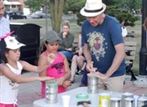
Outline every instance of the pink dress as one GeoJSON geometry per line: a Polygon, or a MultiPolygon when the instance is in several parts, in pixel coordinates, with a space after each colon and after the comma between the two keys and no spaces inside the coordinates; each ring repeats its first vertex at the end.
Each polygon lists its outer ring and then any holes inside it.
{"type": "MultiPolygon", "coordinates": [[[[65,70],[64,65],[64,57],[61,53],[57,53],[57,55],[54,61],[48,69],[47,68],[46,74],[47,76],[57,78],[55,79],[63,77],[65,75],[64,68],[65,70]]],[[[42,82],[42,87],[41,94],[42,92],[42,97],[45,97],[46,86],[45,82],[42,82]]],[[[61,85],[59,85],[58,88],[58,93],[65,92],[66,90],[66,88],[61,85]]],[[[46,54],[46,53],[47,52],[43,53],[46,54]]]]}
{"type": "Polygon", "coordinates": [[[0,102],[0,107],[17,107],[17,105],[13,104],[1,104],[0,102]]]}

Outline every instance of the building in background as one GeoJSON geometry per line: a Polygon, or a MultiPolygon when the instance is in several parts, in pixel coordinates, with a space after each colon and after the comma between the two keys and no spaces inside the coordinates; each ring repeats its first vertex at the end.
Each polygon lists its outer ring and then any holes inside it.
{"type": "Polygon", "coordinates": [[[20,12],[24,13],[23,12],[24,4],[24,0],[3,0],[4,2],[4,6],[5,4],[6,11],[20,12]]]}

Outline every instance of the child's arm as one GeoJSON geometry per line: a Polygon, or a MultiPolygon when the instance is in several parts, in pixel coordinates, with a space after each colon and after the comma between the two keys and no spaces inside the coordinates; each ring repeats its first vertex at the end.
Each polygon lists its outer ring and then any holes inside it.
{"type": "Polygon", "coordinates": [[[39,58],[38,65],[38,66],[33,65],[28,63],[24,61],[21,61],[22,65],[23,65],[23,69],[24,69],[28,71],[33,71],[31,72],[35,71],[33,72],[39,72],[40,77],[41,76],[45,76],[45,72],[47,68],[51,65],[51,62],[47,60],[49,59],[48,56],[44,55],[45,54],[41,54],[39,58]]]}
{"type": "Polygon", "coordinates": [[[35,72],[39,72],[37,73],[45,71],[49,65],[45,64],[40,65],[42,66],[37,66],[27,63],[29,62],[24,61],[20,61],[23,66],[23,69],[28,71],[35,72]]]}
{"type": "Polygon", "coordinates": [[[38,68],[41,68],[45,66],[46,64],[47,66],[47,68],[45,69],[41,70],[44,72],[39,72],[39,76],[46,76],[45,71],[46,73],[46,69],[51,66],[53,62],[54,61],[56,56],[54,55],[56,54],[51,53],[47,56],[43,54],[40,55],[38,62],[38,68]]]}
{"type": "Polygon", "coordinates": [[[13,82],[16,83],[14,82],[19,83],[23,83],[30,82],[38,80],[39,81],[51,80],[53,78],[47,77],[24,77],[20,75],[18,75],[14,73],[4,64],[0,66],[0,70],[2,73],[2,75],[6,76],[8,78],[13,82]]]}
{"type": "MultiPolygon", "coordinates": [[[[47,57],[42,54],[39,56],[38,65],[38,67],[40,67],[47,64],[48,63],[47,58],[47,57]]],[[[43,72],[39,72],[39,76],[46,76],[46,72],[45,74],[46,70],[46,68],[43,72]]],[[[49,66],[49,65],[48,64],[48,66],[49,66]]]]}

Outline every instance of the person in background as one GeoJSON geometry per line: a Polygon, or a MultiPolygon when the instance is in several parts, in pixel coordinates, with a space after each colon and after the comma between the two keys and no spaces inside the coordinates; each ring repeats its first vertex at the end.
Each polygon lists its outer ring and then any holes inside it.
{"type": "Polygon", "coordinates": [[[144,29],[147,31],[147,17],[146,17],[143,24],[144,29]]]}
{"type": "Polygon", "coordinates": [[[123,87],[125,70],[125,65],[124,61],[125,53],[124,44],[122,35],[121,26],[118,20],[115,18],[111,16],[105,14],[104,12],[106,9],[106,5],[101,1],[103,0],[86,0],[86,3],[84,7],[80,10],[80,14],[86,17],[88,19],[83,22],[81,35],[82,33],[82,40],[83,52],[86,59],[87,65],[86,67],[89,72],[90,70],[90,75],[94,75],[98,77],[100,79],[99,83],[100,81],[99,87],[103,89],[106,89],[114,91],[122,91],[123,87]]]}
{"type": "Polygon", "coordinates": [[[125,20],[122,20],[121,23],[122,35],[124,38],[128,35],[128,33],[127,29],[125,25],[125,20]]]}
{"type": "Polygon", "coordinates": [[[9,20],[7,20],[4,16],[4,14],[5,8],[2,0],[0,0],[0,63],[2,63],[2,55],[4,48],[4,38],[7,37],[8,33],[9,35],[10,29],[10,25],[9,20]]]}
{"type": "Polygon", "coordinates": [[[59,49],[59,51],[61,51],[66,57],[68,61],[71,61],[73,56],[73,51],[72,47],[73,49],[74,36],[70,31],[70,25],[68,21],[65,21],[63,24],[62,31],[59,36],[60,36],[60,37],[62,41],[61,45],[59,49]]]}
{"type": "Polygon", "coordinates": [[[75,76],[76,72],[79,73],[84,71],[85,69],[86,64],[84,55],[83,55],[81,43],[81,32],[78,36],[78,49],[74,55],[71,62],[71,78],[70,79],[73,84],[75,80],[75,76]]]}
{"type": "Polygon", "coordinates": [[[19,42],[15,39],[15,37],[10,36],[6,38],[5,41],[4,58],[5,63],[0,64],[0,107],[18,107],[17,103],[18,87],[20,83],[25,83],[35,81],[41,81],[50,80],[53,78],[47,77],[25,77],[21,76],[22,69],[29,71],[36,72],[38,72],[37,73],[42,71],[48,67],[48,65],[43,65],[42,67],[38,67],[30,64],[25,61],[19,60],[20,56],[20,47],[24,46],[26,45],[19,42]]]}
{"type": "MultiPolygon", "coordinates": [[[[71,84],[69,79],[70,77],[70,71],[67,59],[66,58],[62,53],[58,52],[58,49],[60,45],[59,45],[61,41],[60,37],[58,35],[55,31],[49,31],[47,35],[48,35],[44,43],[44,45],[46,49],[45,51],[41,53],[40,58],[39,56],[38,66],[41,66],[45,64],[49,64],[49,66],[47,70],[45,70],[38,75],[41,76],[45,76],[52,77],[56,79],[58,84],[58,92],[60,93],[66,91],[67,87],[71,84]]],[[[42,97],[45,97],[46,82],[42,82],[41,93],[42,97]]]]}

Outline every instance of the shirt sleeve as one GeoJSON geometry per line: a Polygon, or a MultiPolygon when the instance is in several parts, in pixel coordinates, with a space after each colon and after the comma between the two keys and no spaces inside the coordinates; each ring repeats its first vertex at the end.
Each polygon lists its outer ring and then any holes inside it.
{"type": "Polygon", "coordinates": [[[123,41],[121,26],[120,23],[115,19],[112,21],[111,22],[109,25],[110,33],[113,44],[116,45],[124,42],[123,41]]]}

